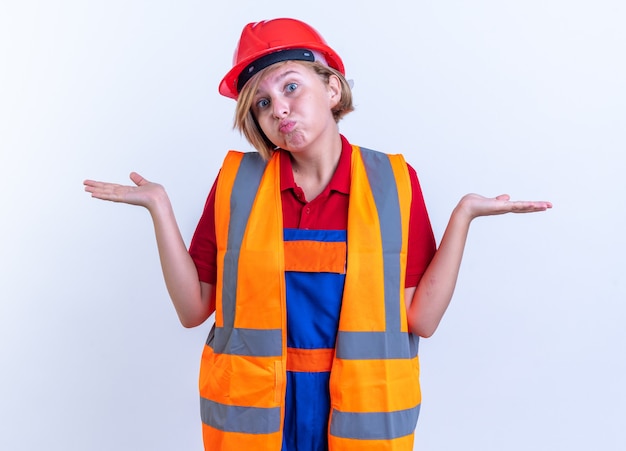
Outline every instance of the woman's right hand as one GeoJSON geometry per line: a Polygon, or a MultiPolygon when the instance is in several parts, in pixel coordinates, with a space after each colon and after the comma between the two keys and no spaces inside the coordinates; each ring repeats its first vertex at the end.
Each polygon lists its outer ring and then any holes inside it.
{"type": "Polygon", "coordinates": [[[148,209],[152,218],[164,277],[167,288],[181,322],[186,327],[194,327],[205,321],[215,309],[212,284],[200,283],[195,265],[187,250],[186,245],[180,233],[171,204],[165,190],[162,185],[148,181],[139,174],[132,172],[129,177],[136,186],[130,186],[90,180],[84,180],[85,191],[91,193],[92,197],[104,200],[142,206],[148,209]]]}
{"type": "Polygon", "coordinates": [[[129,177],[136,186],[125,185],[89,180],[84,180],[85,191],[90,193],[93,198],[142,206],[150,210],[157,205],[160,200],[167,197],[166,193],[162,185],[148,181],[136,172],[132,172],[129,177]]]}

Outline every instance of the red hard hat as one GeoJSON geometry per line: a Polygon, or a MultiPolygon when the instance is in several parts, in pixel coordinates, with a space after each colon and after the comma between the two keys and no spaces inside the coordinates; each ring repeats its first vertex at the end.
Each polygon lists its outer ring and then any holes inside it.
{"type": "Polygon", "coordinates": [[[305,50],[320,52],[324,57],[328,65],[345,75],[343,63],[340,57],[328,46],[323,38],[314,28],[299,20],[287,18],[269,20],[247,24],[243,30],[233,57],[233,66],[222,80],[219,86],[219,93],[236,100],[242,87],[251,76],[263,68],[278,61],[293,60],[306,60],[313,61],[313,56],[305,50]],[[246,72],[245,77],[240,78],[245,68],[246,72]],[[294,48],[294,53],[286,51],[294,48]],[[274,57],[267,56],[275,53],[274,57]]]}

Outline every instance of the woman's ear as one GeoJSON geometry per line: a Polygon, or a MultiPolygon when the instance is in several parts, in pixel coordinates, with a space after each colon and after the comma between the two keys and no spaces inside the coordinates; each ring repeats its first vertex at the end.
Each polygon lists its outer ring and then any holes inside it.
{"type": "Polygon", "coordinates": [[[336,75],[330,75],[328,79],[328,85],[327,87],[330,97],[329,97],[331,105],[331,109],[335,107],[340,101],[342,92],[341,83],[339,79],[336,75]]]}

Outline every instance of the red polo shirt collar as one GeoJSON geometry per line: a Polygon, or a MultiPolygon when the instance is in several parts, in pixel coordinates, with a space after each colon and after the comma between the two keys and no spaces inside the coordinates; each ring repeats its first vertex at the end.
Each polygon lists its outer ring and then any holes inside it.
{"type": "MultiPolygon", "coordinates": [[[[339,192],[345,194],[349,194],[350,190],[351,172],[351,159],[352,147],[345,137],[341,134],[342,146],[342,150],[337,167],[328,185],[327,190],[339,192]]],[[[291,190],[296,190],[297,186],[294,180],[291,160],[289,152],[280,150],[280,177],[281,191],[291,190]]]]}

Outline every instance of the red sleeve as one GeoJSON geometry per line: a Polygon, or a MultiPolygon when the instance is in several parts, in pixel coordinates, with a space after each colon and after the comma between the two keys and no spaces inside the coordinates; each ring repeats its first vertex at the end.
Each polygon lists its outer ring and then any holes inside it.
{"type": "Polygon", "coordinates": [[[430,262],[436,250],[436,245],[431,225],[416,172],[409,164],[408,167],[412,188],[412,199],[409,224],[408,245],[406,280],[405,287],[416,287],[430,262]]]}
{"type": "Polygon", "coordinates": [[[217,178],[210,191],[201,217],[194,233],[189,249],[189,253],[197,268],[199,280],[211,284],[215,284],[217,277],[217,253],[215,223],[215,194],[217,183],[217,178]]]}

